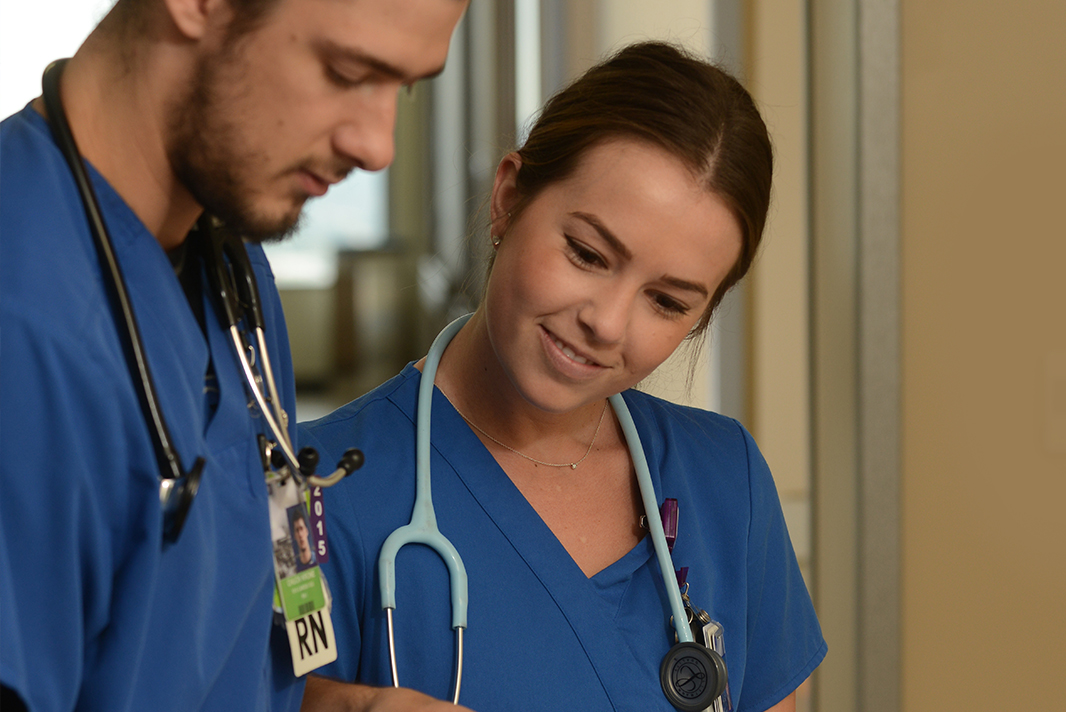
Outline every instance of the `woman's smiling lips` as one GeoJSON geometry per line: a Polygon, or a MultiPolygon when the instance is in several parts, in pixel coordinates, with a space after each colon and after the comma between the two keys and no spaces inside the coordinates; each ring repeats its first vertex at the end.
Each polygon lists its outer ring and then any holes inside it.
{"type": "Polygon", "coordinates": [[[545,349],[549,357],[559,370],[570,377],[583,379],[592,376],[604,367],[592,359],[578,352],[571,346],[543,327],[541,327],[541,334],[545,349]]]}

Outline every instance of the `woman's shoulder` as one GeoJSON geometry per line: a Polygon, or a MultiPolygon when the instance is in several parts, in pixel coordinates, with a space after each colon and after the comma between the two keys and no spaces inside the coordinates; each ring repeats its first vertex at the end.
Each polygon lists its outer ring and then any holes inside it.
{"type": "Polygon", "coordinates": [[[326,446],[339,438],[348,442],[353,428],[372,435],[387,431],[398,421],[413,422],[414,399],[420,374],[411,363],[407,365],[400,373],[372,390],[320,418],[298,423],[300,445],[311,444],[319,447],[326,446]]]}
{"type": "Polygon", "coordinates": [[[761,489],[773,482],[768,466],[752,436],[738,420],[712,411],[678,404],[641,392],[630,390],[624,393],[648,457],[664,478],[689,477],[688,472],[713,472],[722,487],[730,482],[738,497],[747,497],[751,488],[761,489]]]}
{"type": "Polygon", "coordinates": [[[721,443],[742,446],[752,438],[741,423],[734,418],[700,408],[678,404],[638,390],[632,389],[624,393],[624,397],[635,417],[639,414],[640,419],[649,427],[663,433],[692,434],[704,438],[710,438],[721,443]]]}

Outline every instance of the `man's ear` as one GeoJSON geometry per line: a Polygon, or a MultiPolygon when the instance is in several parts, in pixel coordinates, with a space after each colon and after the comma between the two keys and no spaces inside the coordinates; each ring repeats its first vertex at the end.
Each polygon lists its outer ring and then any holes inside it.
{"type": "Polygon", "coordinates": [[[191,40],[202,40],[207,31],[212,14],[221,11],[233,12],[226,0],[164,0],[164,4],[174,24],[181,33],[191,40]]]}
{"type": "Polygon", "coordinates": [[[502,159],[497,169],[494,181],[490,211],[491,223],[491,234],[495,237],[502,237],[510,227],[511,212],[517,204],[519,197],[516,184],[517,176],[522,164],[519,154],[511,152],[502,159]]]}

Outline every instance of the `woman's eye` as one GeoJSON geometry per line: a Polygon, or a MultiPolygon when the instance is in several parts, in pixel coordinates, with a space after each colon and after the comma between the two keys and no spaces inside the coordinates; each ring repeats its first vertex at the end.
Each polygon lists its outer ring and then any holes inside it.
{"type": "Polygon", "coordinates": [[[669,296],[661,293],[653,295],[652,299],[656,307],[669,316],[681,317],[688,313],[689,307],[669,296]]]}
{"type": "Polygon", "coordinates": [[[581,263],[588,266],[595,266],[606,265],[603,259],[598,253],[582,244],[582,243],[570,237],[566,237],[567,244],[571,253],[576,260],[581,263]]]}

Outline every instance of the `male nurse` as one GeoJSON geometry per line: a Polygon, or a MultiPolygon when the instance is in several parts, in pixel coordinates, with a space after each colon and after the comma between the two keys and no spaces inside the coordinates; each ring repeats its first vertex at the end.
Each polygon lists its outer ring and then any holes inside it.
{"type": "MultiPolygon", "coordinates": [[[[122,269],[145,353],[175,448],[186,467],[204,458],[200,487],[176,541],[165,541],[159,465],[124,349],[126,336],[89,229],[82,201],[50,129],[51,116],[40,98],[0,124],[0,676],[3,710],[291,710],[299,707],[304,681],[296,676],[285,626],[274,623],[274,570],[267,489],[257,436],[264,430],[248,409],[248,395],[187,237],[204,215],[244,238],[263,302],[267,343],[290,424],[295,423],[292,367],[278,293],[259,243],[291,232],[306,201],[323,194],[355,168],[377,171],[391,162],[397,93],[403,88],[440,72],[466,0],[120,0],[60,72],[58,93],[122,269]]],[[[406,691],[378,690],[372,709],[434,709],[437,703],[406,691]]]]}

